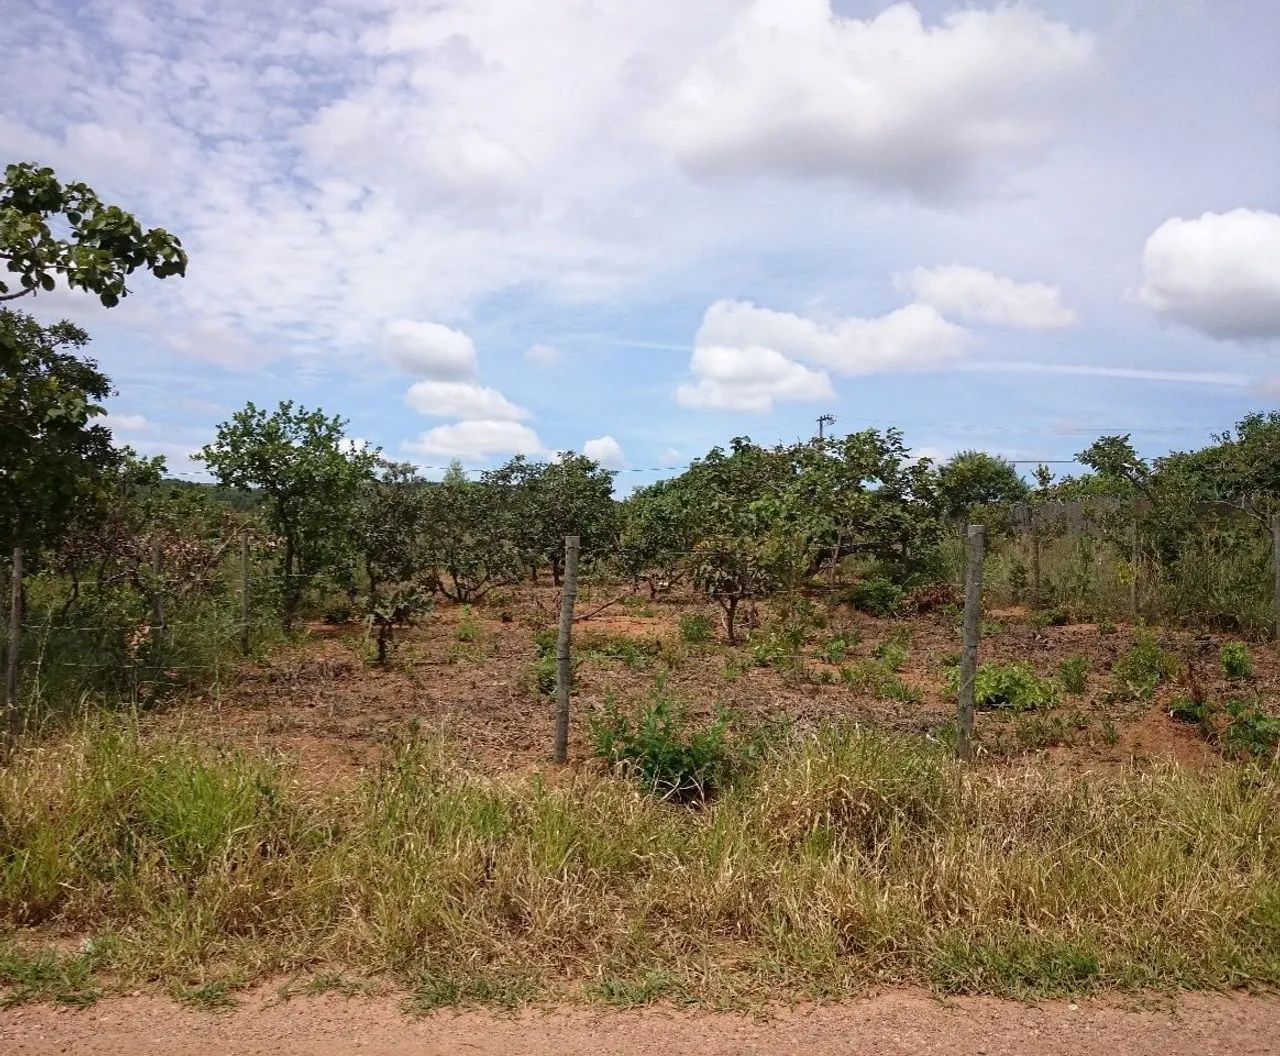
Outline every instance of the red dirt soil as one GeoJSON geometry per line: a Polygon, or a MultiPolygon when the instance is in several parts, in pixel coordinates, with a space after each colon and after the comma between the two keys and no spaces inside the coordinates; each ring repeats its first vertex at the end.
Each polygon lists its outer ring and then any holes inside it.
{"type": "Polygon", "coordinates": [[[839,1004],[779,1011],[765,1019],[726,1013],[688,1013],[655,1008],[636,1011],[546,1010],[507,1015],[484,1011],[439,1012],[418,1020],[404,1015],[394,998],[319,996],[274,1003],[268,998],[227,1013],[186,1010],[158,997],[111,999],[79,1012],[42,1005],[0,1012],[0,1050],[10,1056],[49,1056],[71,1052],[80,1056],[338,1056],[357,1052],[369,1056],[552,1056],[705,1056],[727,1054],[738,1056],[882,1056],[886,1054],[1035,1054],[1041,1056],[1195,1056],[1274,1053],[1280,1032],[1280,999],[1274,996],[1192,995],[1175,1002],[1117,1004],[1110,1001],[1048,1002],[1032,1006],[986,998],[967,998],[942,1002],[915,991],[895,991],[839,1004]]]}

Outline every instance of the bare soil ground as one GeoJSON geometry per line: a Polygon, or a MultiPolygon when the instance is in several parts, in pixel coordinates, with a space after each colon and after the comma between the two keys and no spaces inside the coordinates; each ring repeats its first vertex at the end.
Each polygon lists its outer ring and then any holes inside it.
{"type": "Polygon", "coordinates": [[[781,1011],[767,1018],[651,1009],[617,1012],[553,1009],[508,1015],[484,1011],[442,1012],[418,1019],[406,1018],[394,998],[308,997],[279,1003],[266,991],[237,1011],[215,1014],[181,1008],[160,997],[108,999],[85,1011],[35,1006],[0,1012],[0,1051],[16,1056],[49,1056],[70,1053],[86,1056],[305,1056],[453,1056],[467,1052],[476,1056],[626,1056],[730,1054],[737,1056],[876,1056],[926,1053],[1057,1056],[1196,1056],[1275,1053],[1280,1029],[1280,1000],[1273,996],[1190,995],[1175,1002],[1048,1002],[1031,1006],[981,997],[940,1002],[919,992],[897,991],[845,1003],[781,1011]]]}
{"type": "MultiPolygon", "coordinates": [[[[232,685],[169,710],[156,721],[217,743],[275,749],[294,767],[301,783],[327,790],[352,779],[413,726],[449,732],[470,765],[492,773],[525,772],[546,763],[552,736],[552,701],[533,690],[534,633],[554,627],[558,593],[551,586],[518,590],[473,608],[445,605],[403,633],[387,667],[371,664],[363,628],[314,626],[307,640],[243,669],[232,685]]],[[[614,606],[575,626],[579,667],[570,757],[580,766],[589,756],[584,719],[608,700],[632,702],[653,689],[657,678],[698,713],[727,709],[749,723],[783,719],[804,727],[831,720],[857,721],[916,731],[936,729],[953,715],[954,701],[946,687],[945,663],[960,647],[954,625],[935,615],[884,621],[836,606],[808,650],[807,675],[753,664],[750,645],[682,646],[679,617],[697,611],[716,619],[718,610],[687,597],[614,606]],[[908,658],[899,675],[923,696],[918,704],[885,699],[840,683],[837,667],[817,655],[823,639],[849,631],[858,639],[844,663],[866,659],[886,638],[909,633],[908,658]],[[600,654],[599,643],[621,638],[658,652],[632,664],[600,654]]],[[[1062,659],[1082,655],[1093,663],[1087,690],[1038,717],[1070,730],[1069,737],[1029,736],[1006,714],[982,713],[977,720],[988,763],[1050,765],[1083,770],[1166,761],[1195,766],[1215,765],[1217,754],[1198,730],[1169,718],[1168,700],[1189,690],[1187,674],[1146,702],[1111,700],[1110,666],[1133,644],[1135,631],[1123,625],[1101,630],[1091,623],[1035,629],[1021,609],[992,612],[981,660],[1028,660],[1044,675],[1054,676],[1062,659]]],[[[1179,658],[1210,697],[1221,701],[1243,692],[1221,675],[1216,654],[1225,637],[1162,629],[1159,642],[1179,658]]],[[[1254,646],[1256,676],[1246,689],[1268,702],[1278,698],[1280,658],[1272,646],[1254,646]]],[[[579,609],[588,613],[602,602],[587,599],[579,609]]]]}

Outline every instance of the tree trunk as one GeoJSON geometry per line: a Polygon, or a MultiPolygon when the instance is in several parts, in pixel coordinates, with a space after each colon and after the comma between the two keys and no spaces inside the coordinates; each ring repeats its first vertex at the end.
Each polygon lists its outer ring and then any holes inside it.
{"type": "Polygon", "coordinates": [[[726,633],[728,644],[733,645],[737,644],[735,622],[738,605],[740,600],[736,595],[721,603],[724,609],[726,633]]]}
{"type": "Polygon", "coordinates": [[[294,542],[291,536],[286,536],[284,555],[284,601],[283,622],[285,631],[292,631],[298,602],[298,593],[296,589],[295,562],[294,542]]]}

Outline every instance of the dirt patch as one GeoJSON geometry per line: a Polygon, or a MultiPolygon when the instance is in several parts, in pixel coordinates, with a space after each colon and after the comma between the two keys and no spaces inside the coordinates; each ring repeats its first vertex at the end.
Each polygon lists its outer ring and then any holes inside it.
{"type": "MultiPolygon", "coordinates": [[[[535,689],[536,632],[554,625],[559,592],[550,587],[524,587],[472,607],[442,603],[418,625],[401,633],[388,666],[373,665],[366,633],[358,625],[317,625],[302,644],[282,650],[260,665],[244,665],[233,684],[155,718],[160,727],[178,727],[218,744],[249,745],[276,751],[296,765],[299,782],[326,790],[350,781],[384,755],[388,746],[414,728],[444,731],[455,741],[466,763],[492,773],[523,772],[546,763],[552,736],[552,699],[535,689]]],[[[957,628],[936,614],[881,621],[839,606],[829,610],[827,626],[815,630],[800,669],[760,665],[751,641],[730,649],[721,643],[689,647],[679,640],[679,619],[688,612],[702,612],[718,623],[718,610],[691,597],[621,603],[574,627],[580,645],[571,754],[579,763],[589,755],[584,720],[608,701],[639,701],[658,681],[704,716],[726,710],[748,723],[784,719],[803,729],[832,721],[857,721],[908,731],[938,730],[955,712],[946,676],[960,649],[957,628]],[[853,688],[841,679],[840,667],[873,660],[878,646],[894,636],[908,651],[897,677],[920,698],[896,701],[870,688],[853,688]],[[844,635],[852,644],[836,662],[824,658],[826,643],[844,635]],[[637,648],[620,651],[587,646],[629,641],[637,648]]],[[[1169,761],[1196,766],[1214,765],[1219,756],[1196,729],[1169,719],[1169,702],[1189,690],[1187,678],[1159,690],[1152,702],[1113,699],[1111,667],[1134,643],[1135,631],[1123,625],[1103,633],[1091,624],[1035,628],[1016,609],[992,612],[980,652],[982,661],[1027,661],[1048,677],[1069,657],[1086,657],[1092,666],[1084,695],[1064,695],[1061,706],[1035,718],[1073,730],[1064,743],[1043,743],[1016,726],[1019,717],[983,712],[977,722],[992,762],[1033,755],[1049,765],[1083,770],[1169,761]]],[[[1280,686],[1280,664],[1271,646],[1254,647],[1255,678],[1247,684],[1227,682],[1216,659],[1223,637],[1161,630],[1160,643],[1195,673],[1195,680],[1209,697],[1222,702],[1244,692],[1272,702],[1280,686]]]]}
{"type": "Polygon", "coordinates": [[[1269,1054],[1280,1027],[1280,1002],[1273,996],[1194,995],[1172,1002],[1118,1004],[1110,1001],[1050,1002],[1032,1006],[992,999],[970,998],[941,1002],[914,991],[896,991],[840,1004],[784,1010],[768,1018],[652,1009],[622,1012],[550,1009],[507,1015],[478,1011],[440,1012],[421,1019],[406,1018],[395,998],[310,997],[279,1003],[266,993],[235,1012],[217,1014],[183,1009],[162,998],[116,998],[77,1012],[43,1005],[0,1012],[0,1049],[13,1056],[46,1056],[70,1052],[87,1056],[225,1056],[244,1053],[265,1056],[345,1056],[352,1053],[386,1056],[554,1054],[558,1056],[625,1056],[729,1054],[737,1056],[929,1054],[1035,1054],[1039,1056],[1202,1056],[1206,1053],[1269,1054]]]}

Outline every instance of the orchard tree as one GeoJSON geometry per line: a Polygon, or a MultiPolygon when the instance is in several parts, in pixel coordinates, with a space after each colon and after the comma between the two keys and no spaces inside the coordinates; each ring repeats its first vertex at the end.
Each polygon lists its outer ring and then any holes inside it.
{"type": "Polygon", "coordinates": [[[250,403],[218,427],[216,440],[198,455],[221,484],[246,491],[257,490],[265,496],[267,525],[282,538],[283,615],[286,627],[292,627],[305,583],[319,571],[346,569],[354,550],[361,487],[372,479],[380,460],[379,450],[350,443],[345,434],[346,422],[340,417],[328,417],[321,409],[309,410],[285,400],[271,413],[250,403]]]}
{"type": "Polygon", "coordinates": [[[1011,462],[999,456],[976,450],[960,451],[937,469],[937,494],[943,512],[946,516],[957,519],[967,517],[979,507],[1010,506],[1027,501],[1031,490],[1011,462]]]}
{"type": "Polygon", "coordinates": [[[140,268],[160,278],[186,274],[187,256],[178,238],[160,228],[145,230],[136,218],[118,206],[104,204],[93,190],[81,182],[61,184],[52,170],[28,162],[7,165],[0,183],[0,259],[9,277],[0,272],[0,302],[55,289],[60,277],[69,287],[94,293],[105,307],[113,307],[128,293],[126,278],[140,268]]]}
{"type": "Polygon", "coordinates": [[[425,541],[433,574],[433,586],[448,598],[460,602],[476,601],[495,587],[516,582],[524,566],[525,557],[517,542],[503,526],[505,494],[501,488],[486,482],[468,480],[460,464],[454,461],[440,482],[428,485],[426,515],[430,530],[425,541]]]}
{"type": "Polygon", "coordinates": [[[24,313],[0,309],[0,494],[0,544],[6,554],[19,546],[32,548],[55,544],[71,524],[78,508],[90,502],[102,479],[118,465],[122,456],[113,447],[110,430],[93,420],[105,413],[99,402],[112,393],[111,383],[92,360],[77,354],[89,341],[84,331],[67,322],[44,326],[24,313]]]}
{"type": "Polygon", "coordinates": [[[423,544],[430,504],[429,485],[409,463],[382,462],[380,477],[365,481],[360,490],[358,515],[355,528],[358,547],[369,583],[371,597],[375,604],[380,601],[382,588],[385,584],[406,584],[418,579],[428,566],[428,555],[423,544]]]}

